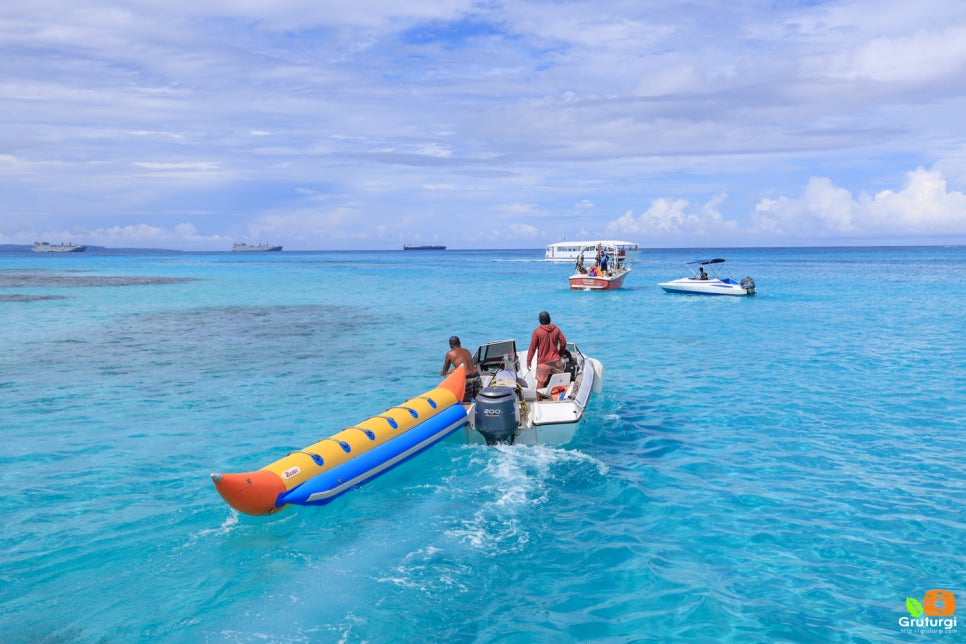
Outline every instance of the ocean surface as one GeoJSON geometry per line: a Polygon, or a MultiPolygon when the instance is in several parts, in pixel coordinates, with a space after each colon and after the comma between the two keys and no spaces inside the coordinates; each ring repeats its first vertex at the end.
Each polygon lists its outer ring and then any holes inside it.
{"type": "Polygon", "coordinates": [[[966,247],[645,250],[619,292],[569,292],[569,265],[543,263],[541,251],[197,253],[0,254],[0,436],[0,642],[867,642],[962,641],[966,628],[966,247]],[[325,507],[291,507],[269,518],[240,515],[221,501],[209,473],[250,471],[434,387],[453,333],[472,351],[485,341],[513,338],[524,348],[543,309],[575,345],[605,365],[604,391],[593,398],[574,442],[562,448],[470,446],[454,437],[325,507]],[[745,299],[664,294],[656,283],[685,275],[686,260],[721,256],[734,277],[754,276],[759,294],[745,299]],[[930,634],[903,631],[907,597],[921,599],[932,588],[957,594],[961,625],[930,634]]]}

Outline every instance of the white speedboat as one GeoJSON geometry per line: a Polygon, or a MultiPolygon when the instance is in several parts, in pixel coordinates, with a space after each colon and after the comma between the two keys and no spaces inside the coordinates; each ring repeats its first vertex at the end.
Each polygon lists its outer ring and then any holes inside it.
{"type": "Polygon", "coordinates": [[[233,252],[262,252],[281,251],[283,247],[282,245],[270,244],[262,244],[250,245],[246,243],[235,243],[232,248],[233,252]]]}
{"type": "Polygon", "coordinates": [[[617,254],[622,261],[635,259],[639,258],[640,248],[636,242],[608,240],[596,240],[590,241],[557,242],[547,246],[545,252],[545,261],[552,262],[575,262],[583,249],[589,246],[593,247],[602,246],[613,246],[617,248],[617,254]]]}
{"type": "Polygon", "coordinates": [[[467,442],[492,444],[563,445],[571,442],[592,393],[600,393],[603,381],[603,367],[600,362],[583,354],[576,345],[568,343],[563,372],[552,375],[546,387],[538,390],[536,386],[536,358],[533,365],[525,365],[526,351],[518,352],[515,341],[511,339],[484,344],[477,349],[474,359],[483,381],[483,387],[473,402],[466,405],[468,418],[463,430],[467,442]]]}
{"type": "Polygon", "coordinates": [[[663,289],[669,293],[676,293],[714,295],[731,295],[736,296],[753,295],[757,292],[754,280],[746,275],[740,282],[729,276],[719,277],[718,272],[725,259],[715,258],[717,259],[697,260],[685,263],[693,274],[692,276],[658,284],[663,289]],[[706,266],[712,271],[710,276],[704,271],[706,266]]]}
{"type": "Polygon", "coordinates": [[[582,249],[575,263],[575,272],[569,278],[570,290],[614,290],[622,287],[626,276],[632,270],[627,266],[625,258],[619,251],[619,247],[611,245],[600,244],[586,246],[582,249]],[[595,258],[592,264],[585,266],[585,258],[595,258]],[[600,258],[606,253],[606,263],[600,258]]]}

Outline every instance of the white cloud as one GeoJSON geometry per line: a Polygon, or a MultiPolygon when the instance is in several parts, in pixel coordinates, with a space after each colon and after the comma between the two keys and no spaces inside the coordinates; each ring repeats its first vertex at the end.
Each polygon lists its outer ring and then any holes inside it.
{"type": "Polygon", "coordinates": [[[896,36],[886,35],[873,37],[867,40],[859,39],[855,44],[837,52],[829,50],[826,55],[813,58],[808,70],[819,75],[852,80],[870,80],[882,83],[903,83],[926,84],[945,79],[952,80],[966,72],[966,26],[958,23],[943,28],[918,30],[913,33],[896,36]]]}
{"type": "Polygon", "coordinates": [[[134,166],[152,170],[172,170],[176,171],[191,170],[207,171],[212,170],[217,170],[220,165],[216,162],[133,162],[134,166]]]}
{"type": "Polygon", "coordinates": [[[205,230],[223,236],[262,230],[288,247],[323,247],[326,239],[394,240],[431,228],[453,245],[474,246],[481,216],[499,220],[507,244],[529,245],[582,229],[592,238],[609,231],[665,238],[668,243],[781,243],[804,228],[816,235],[859,236],[884,229],[932,234],[960,230],[954,215],[958,192],[922,176],[891,192],[855,196],[842,186],[884,185],[883,180],[918,164],[941,171],[952,186],[966,186],[961,126],[966,100],[966,6],[946,0],[746,4],[604,3],[579,0],[481,3],[470,0],[363,1],[347,4],[235,0],[147,5],[129,0],[39,0],[0,7],[0,38],[8,45],[0,62],[0,141],[0,194],[4,194],[4,230],[100,230],[107,219],[132,239],[153,237],[136,222],[149,222],[173,236],[184,213],[205,213],[205,230]]]}
{"type": "Polygon", "coordinates": [[[513,237],[530,239],[535,238],[540,234],[539,230],[535,227],[531,225],[518,223],[510,224],[510,232],[513,237]]]}
{"type": "Polygon", "coordinates": [[[246,226],[247,233],[254,240],[281,243],[315,249],[319,248],[324,240],[378,239],[382,237],[377,226],[359,226],[358,222],[364,215],[356,208],[345,206],[335,206],[328,208],[323,208],[313,204],[309,207],[302,207],[290,210],[277,210],[261,214],[252,218],[246,226]]]}
{"type": "Polygon", "coordinates": [[[758,230],[765,233],[789,236],[804,231],[810,233],[822,232],[851,233],[857,228],[853,222],[853,203],[851,195],[847,190],[835,187],[829,178],[812,177],[799,198],[781,197],[777,199],[764,199],[756,206],[754,219],[758,230]]]}
{"type": "Polygon", "coordinates": [[[109,226],[91,229],[75,226],[68,229],[54,229],[20,230],[7,234],[0,233],[0,242],[15,244],[28,244],[34,241],[68,241],[112,248],[130,248],[206,249],[210,248],[219,249],[225,247],[229,239],[220,235],[202,235],[195,225],[190,223],[180,223],[168,228],[141,223],[137,224],[109,226]]]}
{"type": "Polygon", "coordinates": [[[803,234],[818,236],[845,234],[849,236],[873,236],[966,235],[966,193],[947,189],[945,177],[937,170],[919,168],[907,174],[903,186],[896,191],[884,190],[872,195],[864,192],[855,197],[846,189],[835,186],[829,178],[812,177],[799,198],[763,199],[755,209],[753,220],[758,232],[792,237],[803,234]]]}
{"type": "Polygon", "coordinates": [[[653,200],[647,210],[638,216],[634,216],[633,211],[628,211],[621,217],[607,225],[606,233],[616,235],[643,235],[651,239],[656,238],[676,239],[689,238],[693,241],[709,241],[720,235],[730,235],[738,230],[737,223],[724,218],[719,210],[727,195],[722,194],[713,197],[696,209],[691,208],[689,201],[684,199],[660,198],[653,200]]]}
{"type": "Polygon", "coordinates": [[[687,245],[751,245],[766,241],[777,244],[849,238],[900,238],[905,240],[938,235],[957,236],[966,235],[966,193],[949,189],[941,171],[919,168],[906,174],[904,184],[896,190],[883,190],[874,194],[862,192],[855,196],[826,177],[811,177],[799,196],[761,199],[747,218],[747,224],[739,224],[746,217],[726,218],[720,211],[726,195],[719,195],[694,208],[687,199],[666,197],[655,199],[643,213],[636,215],[630,210],[606,226],[607,233],[624,236],[641,236],[654,245],[682,244],[687,245]]]}

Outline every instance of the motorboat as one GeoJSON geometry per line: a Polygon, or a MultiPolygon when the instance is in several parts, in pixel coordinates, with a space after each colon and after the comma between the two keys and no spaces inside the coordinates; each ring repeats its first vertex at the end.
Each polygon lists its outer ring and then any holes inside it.
{"type": "Polygon", "coordinates": [[[571,290],[614,290],[622,287],[626,276],[631,270],[624,257],[620,254],[618,246],[602,245],[589,245],[582,248],[575,263],[575,272],[569,278],[569,285],[571,290]],[[585,256],[592,256],[596,259],[589,267],[585,267],[585,256]],[[603,256],[607,258],[606,262],[602,261],[603,256]]]}
{"type": "Polygon", "coordinates": [[[756,285],[752,277],[747,276],[738,281],[731,276],[721,277],[718,274],[725,260],[720,258],[690,261],[685,264],[692,273],[692,277],[686,277],[658,284],[668,293],[675,293],[713,295],[730,295],[735,296],[754,295],[756,291],[756,285]],[[706,274],[705,266],[711,271],[711,275],[706,274]]]}
{"type": "Polygon", "coordinates": [[[258,244],[250,245],[246,243],[240,242],[234,244],[232,250],[234,252],[263,252],[280,251],[284,248],[282,245],[270,244],[258,244]]]}
{"type": "Polygon", "coordinates": [[[611,240],[594,240],[592,241],[564,241],[551,244],[546,247],[545,254],[545,261],[561,263],[572,263],[576,261],[583,250],[589,246],[595,248],[599,246],[617,247],[616,255],[621,261],[638,259],[640,251],[639,244],[635,242],[611,240]]]}
{"type": "Polygon", "coordinates": [[[552,374],[546,387],[536,389],[536,357],[533,365],[525,364],[527,351],[518,352],[514,339],[485,343],[475,351],[474,362],[481,376],[483,387],[471,403],[463,403],[467,410],[467,423],[463,429],[465,439],[470,443],[544,445],[564,445],[572,441],[592,393],[600,393],[603,382],[603,366],[599,361],[587,356],[574,344],[567,344],[561,372],[552,374]]]}

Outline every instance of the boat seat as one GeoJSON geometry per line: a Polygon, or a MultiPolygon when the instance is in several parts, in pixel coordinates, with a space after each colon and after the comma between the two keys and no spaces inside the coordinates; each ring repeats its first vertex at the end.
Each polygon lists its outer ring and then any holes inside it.
{"type": "MultiPolygon", "coordinates": [[[[551,392],[557,387],[569,387],[571,380],[571,376],[569,372],[555,373],[550,378],[546,387],[537,390],[538,397],[546,399],[551,398],[551,392]]],[[[562,399],[565,395],[560,396],[556,399],[562,399]]]]}

